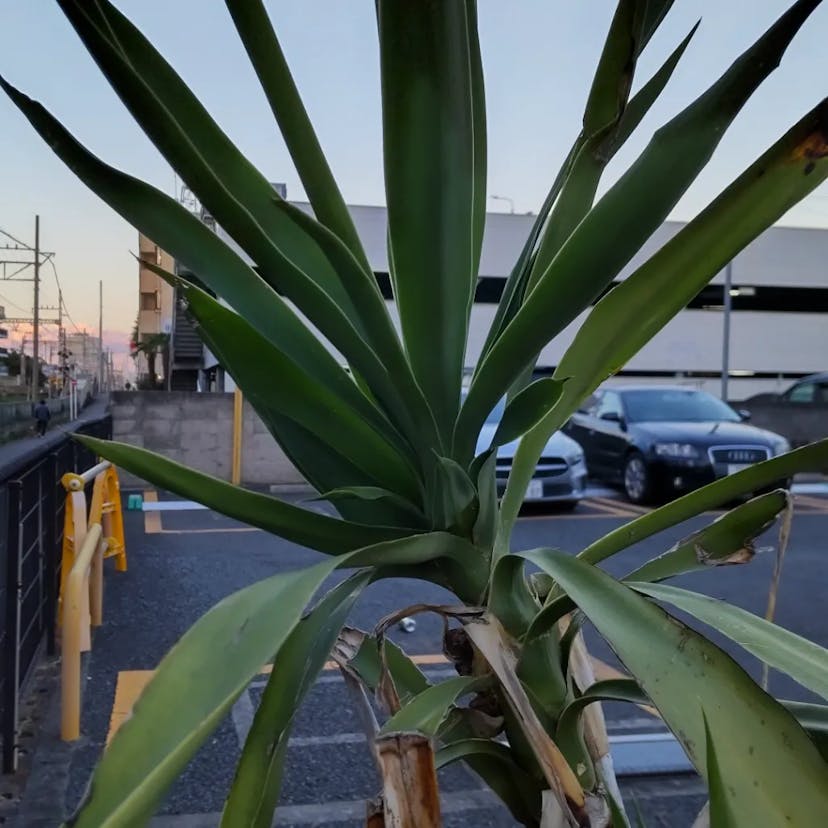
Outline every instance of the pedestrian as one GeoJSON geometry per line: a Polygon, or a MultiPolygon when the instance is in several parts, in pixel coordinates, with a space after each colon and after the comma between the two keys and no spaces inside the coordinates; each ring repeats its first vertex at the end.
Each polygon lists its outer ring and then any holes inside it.
{"type": "Polygon", "coordinates": [[[45,399],[41,398],[39,403],[34,410],[34,415],[36,422],[38,437],[42,437],[45,436],[51,413],[45,399]]]}

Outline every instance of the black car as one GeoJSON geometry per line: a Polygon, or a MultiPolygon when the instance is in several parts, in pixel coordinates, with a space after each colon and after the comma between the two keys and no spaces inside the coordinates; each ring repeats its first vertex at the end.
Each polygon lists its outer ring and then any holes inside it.
{"type": "Polygon", "coordinates": [[[747,415],[738,413],[719,399],[707,393],[683,387],[657,386],[626,386],[598,390],[572,418],[564,430],[583,447],[590,476],[622,485],[629,499],[638,503],[661,499],[697,488],[751,464],[785,452],[791,448],[783,436],[744,423],[747,415]]]}

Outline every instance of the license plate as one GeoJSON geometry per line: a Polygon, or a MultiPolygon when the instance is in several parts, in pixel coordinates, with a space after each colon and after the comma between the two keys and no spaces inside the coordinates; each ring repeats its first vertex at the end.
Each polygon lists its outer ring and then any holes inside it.
{"type": "Polygon", "coordinates": [[[530,500],[543,499],[543,482],[540,480],[531,480],[527,488],[526,499],[530,500]]]}
{"type": "Polygon", "coordinates": [[[752,464],[727,464],[727,474],[730,475],[748,468],[752,464]]]}

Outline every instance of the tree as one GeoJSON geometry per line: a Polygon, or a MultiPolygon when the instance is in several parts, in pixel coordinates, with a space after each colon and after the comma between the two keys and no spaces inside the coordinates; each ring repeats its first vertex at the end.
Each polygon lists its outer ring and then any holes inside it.
{"type": "MultiPolygon", "coordinates": [[[[170,338],[169,334],[161,333],[146,335],[139,340],[138,325],[136,321],[130,341],[130,354],[135,361],[139,354],[143,354],[147,362],[147,374],[144,390],[155,390],[161,387],[156,367],[156,361],[158,354],[162,356],[166,376],[169,369],[169,358],[168,354],[170,338]]],[[[139,377],[139,388],[142,383],[139,377]]]]}
{"type": "Polygon", "coordinates": [[[316,566],[268,578],[223,600],[191,628],[160,666],[135,712],[106,749],[75,827],[143,823],[264,662],[272,661],[271,677],[249,734],[225,808],[223,825],[270,826],[293,714],[329,655],[384,701],[389,718],[372,738],[383,771],[385,824],[420,826],[438,823],[434,765],[465,760],[526,825],[626,825],[597,705],[608,699],[654,704],[710,787],[711,824],[818,826],[828,811],[828,768],[822,754],[827,707],[790,705],[770,697],[716,645],[662,608],[662,603],[695,616],[826,698],[827,651],[747,612],[659,583],[678,574],[744,559],[754,537],[791,506],[783,489],[752,499],[619,581],[596,566],[650,535],[802,471],[828,469],[828,440],[765,461],[651,512],[571,556],[551,548],[513,553],[510,538],[525,491],[546,440],[603,380],[617,370],[747,244],[828,176],[828,103],[819,103],[675,236],[617,287],[603,295],[699,174],[738,112],[777,63],[819,0],[798,1],[706,91],[657,131],[634,165],[600,198],[595,198],[603,169],[660,95],[693,35],[692,30],[634,96],[630,94],[638,58],[669,9],[671,0],[619,0],[588,97],[582,127],[513,269],[463,404],[461,386],[469,311],[478,274],[486,196],[485,104],[475,2],[377,0],[391,275],[402,334],[392,323],[345,205],[316,138],[261,0],[226,0],[313,206],[313,218],[283,200],[218,127],[148,40],[107,1],[62,0],[61,8],[124,103],[202,204],[256,263],[256,271],[171,197],[101,162],[73,139],[47,111],[5,82],[5,91],[59,156],[116,211],[175,256],[227,304],[170,273],[204,337],[303,474],[340,512],[334,518],[225,483],[138,448],[84,438],[95,451],[155,484],[324,554],[316,566]],[[446,647],[459,675],[434,687],[403,652],[385,641],[382,624],[372,635],[342,627],[349,611],[369,582],[404,574],[440,584],[456,595],[457,606],[428,608],[446,618],[446,647]],[[617,652],[631,675],[612,681],[595,681],[579,630],[586,616],[617,652]],[[589,315],[551,378],[528,381],[539,350],[585,310],[589,315]],[[497,444],[522,438],[502,502],[496,496],[494,469],[497,444]],[[476,454],[475,442],[487,413],[507,393],[509,402],[492,446],[476,454]],[[314,593],[340,567],[354,571],[308,611],[314,593]],[[306,320],[345,357],[349,373],[335,361],[306,320]]]}

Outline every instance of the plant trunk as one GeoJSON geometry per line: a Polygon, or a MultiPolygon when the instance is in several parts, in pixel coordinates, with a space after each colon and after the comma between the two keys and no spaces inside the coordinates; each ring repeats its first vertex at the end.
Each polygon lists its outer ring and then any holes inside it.
{"type": "Polygon", "coordinates": [[[439,792],[431,742],[427,737],[417,733],[393,733],[378,737],[375,742],[382,770],[385,823],[386,828],[438,828],[442,825],[440,810],[439,792]]]}

